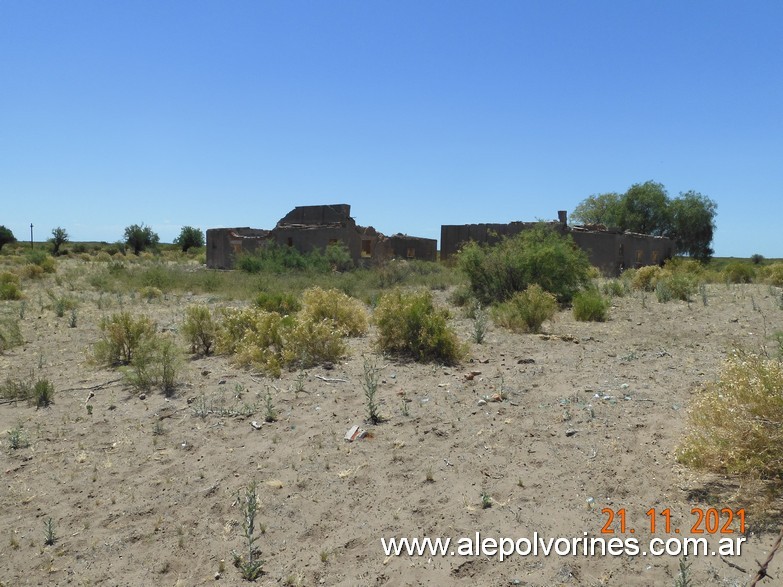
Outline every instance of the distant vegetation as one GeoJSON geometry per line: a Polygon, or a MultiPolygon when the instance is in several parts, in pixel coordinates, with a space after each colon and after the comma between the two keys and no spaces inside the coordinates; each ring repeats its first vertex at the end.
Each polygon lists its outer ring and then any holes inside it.
{"type": "Polygon", "coordinates": [[[198,248],[203,247],[205,243],[204,234],[201,229],[188,226],[184,226],[181,230],[179,236],[174,239],[173,243],[181,248],[183,252],[187,252],[190,248],[198,248]]]}
{"type": "Polygon", "coordinates": [[[599,224],[639,233],[671,237],[675,241],[678,253],[687,255],[701,261],[709,260],[714,252],[711,246],[715,229],[715,217],[717,213],[717,204],[709,198],[695,191],[688,191],[671,200],[662,184],[650,181],[632,185],[624,194],[608,193],[589,196],[578,205],[572,214],[574,220],[587,224],[599,224]]]}

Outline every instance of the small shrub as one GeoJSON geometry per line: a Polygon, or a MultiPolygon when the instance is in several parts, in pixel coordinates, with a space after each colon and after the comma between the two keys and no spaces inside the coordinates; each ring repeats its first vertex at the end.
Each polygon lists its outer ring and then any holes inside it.
{"type": "Polygon", "coordinates": [[[603,285],[602,289],[604,294],[613,297],[623,297],[627,292],[627,284],[623,281],[619,279],[611,279],[606,281],[603,285]]]}
{"type": "Polygon", "coordinates": [[[573,314],[576,320],[581,321],[597,321],[602,322],[607,319],[610,302],[605,298],[601,294],[597,289],[588,289],[580,292],[575,295],[573,301],[573,314]]]}
{"type": "Polygon", "coordinates": [[[54,523],[51,517],[44,522],[44,544],[50,546],[54,544],[57,540],[54,523]]]}
{"type": "Polygon", "coordinates": [[[482,344],[489,326],[489,315],[487,311],[482,308],[480,304],[477,304],[473,311],[472,324],[472,333],[473,341],[477,344],[482,344]]]}
{"type": "Polygon", "coordinates": [[[672,300],[674,296],[670,287],[668,280],[661,280],[656,283],[655,290],[655,294],[657,299],[659,303],[666,303],[672,300]]]}
{"type": "Polygon", "coordinates": [[[753,254],[750,258],[751,262],[755,265],[759,265],[763,263],[764,259],[763,255],[756,253],[758,254],[753,254]]]}
{"type": "Polygon", "coordinates": [[[30,382],[22,379],[17,380],[9,378],[2,384],[0,384],[0,397],[1,397],[7,400],[18,401],[29,401],[33,395],[33,387],[30,382]]]}
{"type": "Polygon", "coordinates": [[[302,298],[302,307],[300,318],[307,321],[319,322],[325,319],[333,321],[337,328],[341,329],[347,336],[359,336],[365,334],[368,328],[368,315],[365,306],[359,301],[336,289],[324,290],[317,286],[304,291],[302,298]]]}
{"type": "Polygon", "coordinates": [[[154,300],[162,299],[163,293],[159,288],[152,286],[145,286],[140,289],[139,292],[140,297],[150,303],[154,300]]]}
{"type": "Polygon", "coordinates": [[[40,266],[32,263],[27,264],[22,266],[20,270],[22,277],[29,279],[37,279],[43,277],[44,273],[44,269],[40,266]]]}
{"type": "Polygon", "coordinates": [[[342,272],[351,270],[354,266],[354,262],[349,250],[343,243],[334,243],[328,245],[324,253],[324,258],[331,268],[332,270],[342,272]]]}
{"type": "Polygon", "coordinates": [[[244,580],[254,581],[263,574],[263,561],[258,558],[258,550],[255,544],[258,539],[256,532],[255,518],[259,507],[259,503],[256,483],[254,482],[243,491],[245,492],[237,497],[237,501],[241,507],[243,535],[247,554],[243,555],[233,551],[234,564],[239,570],[244,580]]]}
{"type": "Polygon", "coordinates": [[[281,329],[282,317],[274,312],[268,312],[255,308],[226,308],[221,310],[222,320],[217,332],[216,341],[216,353],[234,355],[234,359],[239,365],[256,367],[270,375],[279,376],[281,368],[281,358],[282,346],[281,329]]]}
{"type": "Polygon", "coordinates": [[[218,327],[209,308],[204,305],[194,305],[186,308],[185,315],[185,319],[182,326],[182,332],[184,337],[191,347],[191,352],[206,356],[212,352],[216,340],[218,327]]]}
{"type": "Polygon", "coordinates": [[[723,274],[726,281],[730,283],[751,283],[755,276],[755,270],[753,266],[747,263],[736,261],[728,264],[725,268],[723,274]]]}
{"type": "Polygon", "coordinates": [[[380,374],[380,370],[373,361],[365,357],[363,367],[363,384],[368,420],[371,424],[377,424],[381,422],[382,418],[379,411],[379,405],[376,398],[380,374]]]}
{"type": "Polygon", "coordinates": [[[2,272],[0,275],[0,300],[20,300],[23,296],[20,287],[20,277],[14,273],[8,272],[2,272]]]}
{"type": "Polygon", "coordinates": [[[650,291],[654,291],[657,283],[662,276],[663,270],[658,266],[653,265],[649,266],[646,266],[636,269],[632,276],[631,286],[637,290],[650,291]]]}
{"type": "Polygon", "coordinates": [[[695,277],[691,274],[677,272],[667,279],[665,281],[674,298],[683,301],[691,301],[692,296],[695,294],[698,288],[698,283],[695,277]]]}
{"type": "Polygon", "coordinates": [[[448,310],[436,308],[433,303],[432,295],[429,291],[406,293],[397,290],[382,296],[375,311],[374,320],[378,328],[379,336],[377,343],[379,348],[385,352],[410,357],[419,361],[439,361],[449,364],[457,364],[465,353],[465,349],[448,323],[448,310]]]}
{"type": "Polygon", "coordinates": [[[271,293],[262,291],[255,298],[255,304],[261,309],[268,312],[276,312],[282,315],[292,314],[301,310],[301,304],[295,296],[289,293],[271,293]]]}
{"type": "Polygon", "coordinates": [[[99,326],[103,336],[94,346],[94,359],[100,364],[113,366],[130,364],[136,351],[143,342],[154,337],[156,330],[155,324],[146,316],[135,318],[128,312],[121,312],[110,317],[101,319],[99,326]]]}
{"type": "Polygon", "coordinates": [[[283,341],[281,357],[283,364],[291,368],[297,368],[304,369],[327,361],[335,362],[346,354],[347,348],[344,338],[346,331],[332,320],[328,319],[318,320],[300,315],[284,325],[281,334],[283,341]]]}
{"type": "Polygon", "coordinates": [[[45,273],[56,273],[56,267],[55,260],[47,253],[41,249],[34,249],[27,252],[26,257],[29,263],[38,266],[45,273]]]}
{"type": "Polygon", "coordinates": [[[23,339],[18,318],[10,317],[4,317],[0,316],[0,354],[11,348],[21,345],[23,341],[23,339]]]}
{"type": "Polygon", "coordinates": [[[771,285],[779,287],[783,287],[783,263],[773,263],[762,268],[762,275],[765,282],[771,285]]]}
{"type": "Polygon", "coordinates": [[[34,385],[31,402],[35,404],[37,408],[47,407],[55,401],[53,399],[54,395],[54,386],[48,379],[39,379],[34,385]]]}
{"type": "Polygon", "coordinates": [[[524,291],[516,294],[510,300],[496,306],[493,311],[493,318],[497,324],[517,332],[539,332],[544,321],[552,319],[557,311],[558,306],[556,298],[551,294],[545,291],[538,284],[533,284],[524,291]]]}
{"type": "Polygon", "coordinates": [[[176,388],[178,371],[180,366],[180,354],[176,346],[170,338],[155,334],[141,342],[135,351],[129,365],[124,370],[126,381],[139,391],[146,391],[156,388],[161,389],[167,396],[173,394],[176,388]]]}
{"type": "Polygon", "coordinates": [[[725,362],[717,381],[706,385],[695,398],[688,413],[690,429],[678,451],[678,461],[694,468],[752,479],[780,479],[783,475],[783,460],[780,455],[783,441],[783,365],[780,361],[749,353],[736,352],[725,362]]]}
{"type": "Polygon", "coordinates": [[[60,318],[64,316],[66,312],[75,309],[77,306],[77,301],[72,297],[65,295],[56,295],[52,290],[47,290],[47,295],[52,302],[52,307],[57,317],[60,318]]]}
{"type": "Polygon", "coordinates": [[[13,450],[30,447],[29,439],[23,428],[23,425],[20,421],[15,427],[8,431],[8,439],[9,447],[13,450]]]}
{"type": "Polygon", "coordinates": [[[163,263],[154,263],[148,267],[141,273],[140,280],[143,286],[147,288],[151,288],[152,291],[157,290],[161,292],[168,291],[171,289],[174,283],[174,278],[171,271],[163,263]]]}

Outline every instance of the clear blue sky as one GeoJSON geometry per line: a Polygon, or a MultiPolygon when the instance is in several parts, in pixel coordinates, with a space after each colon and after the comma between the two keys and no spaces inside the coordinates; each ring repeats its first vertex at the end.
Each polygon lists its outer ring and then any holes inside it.
{"type": "Polygon", "coordinates": [[[714,249],[719,256],[783,256],[780,222],[783,200],[783,1],[489,1],[429,0],[239,1],[221,0],[89,1],[0,0],[0,222],[27,239],[31,221],[41,241],[58,225],[67,229],[73,240],[118,240],[128,224],[145,222],[169,243],[184,224],[200,227],[252,226],[268,229],[296,204],[349,203],[358,222],[382,230],[438,238],[441,224],[551,219],[591,194],[626,190],[631,184],[652,179],[665,185],[671,196],[694,189],[719,203],[714,249]]]}

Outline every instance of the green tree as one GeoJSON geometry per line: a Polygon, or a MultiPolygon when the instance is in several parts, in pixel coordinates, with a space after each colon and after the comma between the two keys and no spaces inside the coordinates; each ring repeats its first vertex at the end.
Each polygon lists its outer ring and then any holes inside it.
{"type": "Polygon", "coordinates": [[[717,204],[709,198],[692,190],[681,194],[670,203],[671,223],[671,230],[670,235],[676,242],[677,251],[701,261],[708,261],[712,256],[714,251],[711,247],[715,226],[715,217],[717,213],[717,204]]]}
{"type": "Polygon", "coordinates": [[[601,224],[607,226],[619,226],[620,216],[620,206],[623,196],[613,192],[608,193],[592,195],[585,199],[576,207],[571,216],[573,220],[583,224],[601,224]]]}
{"type": "Polygon", "coordinates": [[[49,240],[52,245],[52,254],[56,256],[59,254],[61,246],[69,242],[69,236],[66,230],[60,227],[58,227],[52,230],[52,238],[49,240]]]}
{"type": "Polygon", "coordinates": [[[668,195],[663,185],[652,181],[648,181],[642,184],[634,184],[626,192],[621,200],[619,211],[619,226],[625,230],[645,234],[664,236],[671,232],[671,225],[668,195]]]}
{"type": "Polygon", "coordinates": [[[175,244],[181,247],[183,252],[187,252],[191,248],[198,248],[204,246],[204,234],[200,228],[196,228],[189,226],[184,226],[181,230],[180,235],[174,239],[174,244],[175,244]]]}
{"type": "Polygon", "coordinates": [[[5,244],[12,243],[16,242],[16,239],[13,234],[12,231],[4,226],[0,225],[0,251],[5,244]]]}
{"type": "Polygon", "coordinates": [[[125,244],[133,249],[134,254],[139,255],[139,253],[149,248],[156,248],[159,242],[159,236],[148,226],[134,224],[125,228],[124,234],[125,244]]]}

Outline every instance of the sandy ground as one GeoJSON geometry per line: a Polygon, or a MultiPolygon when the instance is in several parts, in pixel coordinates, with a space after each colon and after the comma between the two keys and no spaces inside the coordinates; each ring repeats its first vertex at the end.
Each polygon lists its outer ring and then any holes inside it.
{"type": "MultiPolygon", "coordinates": [[[[636,538],[644,551],[651,536],[647,511],[671,509],[672,533],[656,532],[662,539],[691,535],[693,507],[737,508],[734,482],[691,472],[675,463],[674,453],[684,431],[688,401],[701,383],[714,379],[725,356],[735,346],[757,349],[783,324],[777,293],[766,286],[708,286],[709,302],[659,304],[652,295],[616,298],[608,323],[578,323],[565,311],[544,328],[550,336],[513,334],[493,327],[482,345],[472,344],[469,359],[457,367],[403,363],[373,353],[373,334],[351,341],[351,355],[332,369],[309,369],[301,392],[295,393],[297,373],[286,373],[278,380],[256,376],[219,357],[187,360],[174,398],[151,392],[144,400],[123,384],[117,371],[98,368],[86,361],[101,317],[123,308],[152,316],[162,329],[178,329],[186,304],[209,298],[175,294],[149,304],[135,296],[103,295],[87,287],[74,293],[81,300],[75,329],[49,309],[44,290],[67,291],[49,281],[26,285],[25,344],[0,355],[0,376],[25,377],[32,371],[51,380],[57,389],[54,406],[39,410],[25,404],[0,404],[0,584],[5,585],[244,585],[230,553],[243,547],[238,491],[257,481],[261,503],[257,521],[264,526],[258,542],[265,564],[257,585],[673,585],[679,562],[677,556],[512,556],[500,563],[497,556],[385,556],[381,537],[473,537],[544,538],[598,536],[608,517],[601,509],[626,510],[627,532],[613,537],[636,538]],[[386,422],[368,426],[361,383],[364,356],[374,356],[383,368],[379,393],[386,422]],[[11,450],[7,432],[21,424],[30,447],[11,450]],[[264,420],[263,398],[271,390],[279,421],[251,426],[264,420]],[[371,431],[370,437],[350,443],[342,437],[354,423],[371,431]],[[53,520],[57,542],[45,546],[45,520],[53,520]],[[246,404],[257,406],[252,416],[230,415],[246,404]],[[213,412],[201,418],[195,412],[206,404],[213,412]],[[502,391],[505,401],[482,401],[502,391]]],[[[691,557],[694,585],[746,585],[778,533],[768,511],[750,510],[741,557],[691,557]]],[[[471,324],[457,309],[453,323],[463,339],[469,341],[471,324]]],[[[770,567],[771,576],[783,577],[783,554],[770,567]]]]}

